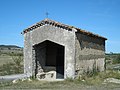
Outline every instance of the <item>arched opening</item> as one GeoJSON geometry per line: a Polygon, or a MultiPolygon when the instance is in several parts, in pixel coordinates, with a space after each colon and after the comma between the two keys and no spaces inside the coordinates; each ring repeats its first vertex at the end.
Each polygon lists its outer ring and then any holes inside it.
{"type": "Polygon", "coordinates": [[[51,78],[58,79],[63,79],[64,77],[64,46],[58,44],[47,40],[43,42],[34,46],[35,54],[35,61],[36,65],[35,70],[35,74],[37,77],[38,73],[40,75],[42,74],[43,76],[39,76],[40,79],[49,78],[47,79],[51,78]],[[51,71],[52,72],[51,75],[47,75],[50,74],[51,71]]]}

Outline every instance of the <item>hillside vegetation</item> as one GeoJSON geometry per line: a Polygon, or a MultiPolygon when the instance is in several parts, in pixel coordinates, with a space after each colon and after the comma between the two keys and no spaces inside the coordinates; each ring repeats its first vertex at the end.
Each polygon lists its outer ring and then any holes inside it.
{"type": "Polygon", "coordinates": [[[23,48],[13,45],[0,45],[0,75],[7,75],[16,74],[23,73],[23,48]]]}
{"type": "Polygon", "coordinates": [[[21,48],[21,47],[14,45],[0,45],[0,48],[4,49],[5,48],[21,48]]]}
{"type": "Polygon", "coordinates": [[[106,62],[105,60],[106,64],[106,69],[116,70],[120,70],[120,53],[109,53],[111,54],[106,54],[106,59],[105,57],[106,62]]]}

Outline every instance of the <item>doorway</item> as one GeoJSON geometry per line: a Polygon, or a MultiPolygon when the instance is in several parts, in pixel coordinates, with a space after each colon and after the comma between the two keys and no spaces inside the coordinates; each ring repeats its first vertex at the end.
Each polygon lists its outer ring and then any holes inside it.
{"type": "Polygon", "coordinates": [[[64,79],[64,46],[61,45],[50,41],[48,40],[45,41],[37,45],[35,45],[35,50],[36,66],[36,74],[39,72],[39,70],[38,72],[39,67],[43,69],[42,70],[43,72],[56,71],[56,79],[64,79]]]}

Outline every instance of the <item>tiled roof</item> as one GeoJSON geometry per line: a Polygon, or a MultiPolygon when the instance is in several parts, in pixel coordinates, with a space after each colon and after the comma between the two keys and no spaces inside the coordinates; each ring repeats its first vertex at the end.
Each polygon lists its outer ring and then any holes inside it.
{"type": "Polygon", "coordinates": [[[72,29],[76,29],[78,33],[81,33],[89,36],[101,38],[105,40],[107,40],[107,38],[101,36],[96,34],[94,34],[85,30],[79,29],[81,28],[76,28],[76,27],[63,24],[49,19],[46,19],[42,20],[42,21],[35,24],[29,27],[23,31],[23,34],[28,32],[32,30],[47,24],[50,25],[60,28],[65,29],[69,31],[72,31],[72,29]]]}

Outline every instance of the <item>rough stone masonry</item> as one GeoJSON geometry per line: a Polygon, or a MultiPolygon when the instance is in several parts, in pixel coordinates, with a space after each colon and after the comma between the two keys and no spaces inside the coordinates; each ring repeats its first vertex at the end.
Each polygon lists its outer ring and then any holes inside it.
{"type": "Polygon", "coordinates": [[[105,61],[104,63],[105,57],[105,40],[107,40],[107,39],[103,37],[84,30],[82,30],[73,26],[66,25],[49,19],[45,19],[33,25],[23,31],[24,37],[24,73],[28,74],[26,75],[34,76],[40,80],[46,80],[50,79],[54,80],[59,79],[74,78],[78,76],[82,73],[95,68],[95,69],[99,69],[99,71],[104,71],[104,67],[105,61]]]}

